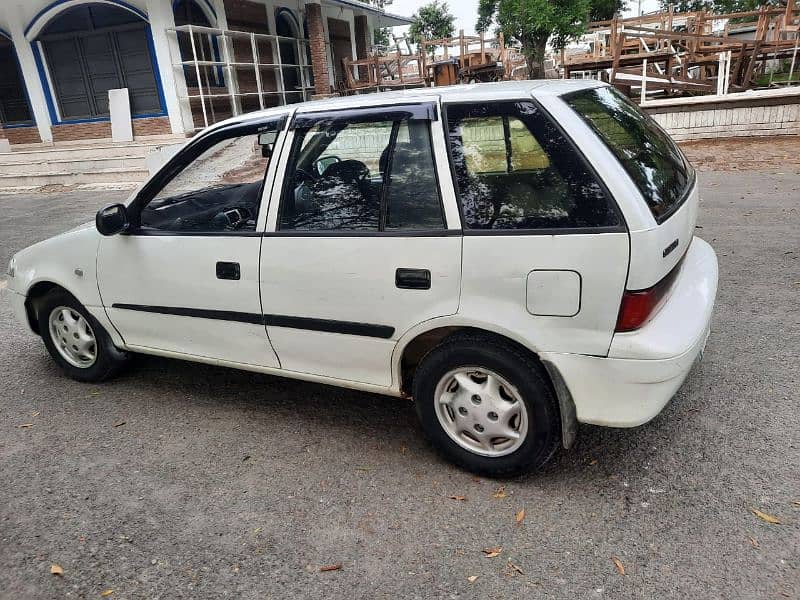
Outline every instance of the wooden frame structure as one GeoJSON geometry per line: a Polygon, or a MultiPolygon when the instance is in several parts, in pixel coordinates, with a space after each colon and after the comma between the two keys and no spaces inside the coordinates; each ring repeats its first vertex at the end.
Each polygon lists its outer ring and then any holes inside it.
{"type": "Polygon", "coordinates": [[[789,0],[785,8],[762,7],[758,10],[723,14],[715,14],[704,11],[676,13],[672,9],[651,15],[590,23],[588,37],[592,40],[590,53],[562,57],[563,77],[570,78],[578,72],[605,79],[632,96],[634,87],[638,89],[640,99],[645,99],[647,91],[668,94],[704,94],[746,90],[754,86],[758,74],[764,70],[769,61],[791,59],[793,70],[798,58],[800,12],[793,0],[789,0]],[[731,20],[740,26],[749,25],[754,30],[752,39],[732,35],[731,20]]]}
{"type": "Polygon", "coordinates": [[[410,52],[410,46],[405,38],[395,38],[395,51],[389,52],[389,47],[374,47],[367,58],[355,60],[343,59],[347,87],[339,92],[344,94],[412,87],[491,81],[520,78],[522,69],[527,69],[524,57],[513,48],[506,48],[502,33],[498,37],[468,36],[462,30],[457,37],[428,40],[420,42],[417,55],[410,52]],[[405,43],[407,52],[403,52],[401,42],[405,43]]]}

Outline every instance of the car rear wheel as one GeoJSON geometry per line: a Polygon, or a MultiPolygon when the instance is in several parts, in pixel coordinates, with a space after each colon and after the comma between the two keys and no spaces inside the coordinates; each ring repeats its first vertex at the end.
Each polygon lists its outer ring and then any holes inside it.
{"type": "Polygon", "coordinates": [[[71,378],[85,382],[99,382],[114,376],[129,362],[129,354],[116,348],[105,330],[75,298],[63,290],[56,290],[48,294],[39,305],[37,314],[40,333],[47,349],[53,359],[71,378]]]}
{"type": "Polygon", "coordinates": [[[423,429],[433,444],[447,459],[468,470],[493,477],[512,476],[537,469],[551,458],[560,445],[561,429],[558,403],[541,366],[531,355],[500,338],[469,333],[453,335],[424,356],[414,376],[413,393],[417,414],[423,429]]]}

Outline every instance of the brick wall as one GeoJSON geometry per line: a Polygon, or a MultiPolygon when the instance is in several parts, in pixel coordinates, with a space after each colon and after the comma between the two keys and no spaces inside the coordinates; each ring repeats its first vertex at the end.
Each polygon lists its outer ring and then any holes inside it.
{"type": "Polygon", "coordinates": [[[784,90],[767,90],[771,93],[756,92],[739,95],[733,94],[722,100],[712,97],[701,97],[689,99],[682,103],[678,101],[652,101],[645,104],[644,108],[677,141],[714,138],[800,135],[800,93],[776,93],[784,90]]]}
{"type": "MultiPolygon", "coordinates": [[[[52,129],[54,142],[88,139],[94,139],[111,138],[111,121],[55,125],[52,129]]],[[[153,135],[169,134],[171,130],[168,117],[156,117],[152,118],[132,119],[134,137],[153,135]]]]}
{"type": "Polygon", "coordinates": [[[306,19],[307,23],[315,91],[315,95],[327,95],[331,93],[326,47],[321,8],[321,4],[306,4],[306,19]]]}
{"type": "Polygon", "coordinates": [[[4,137],[8,139],[9,143],[14,144],[19,144],[40,143],[41,141],[37,127],[19,127],[21,128],[0,129],[0,137],[4,137]]]}

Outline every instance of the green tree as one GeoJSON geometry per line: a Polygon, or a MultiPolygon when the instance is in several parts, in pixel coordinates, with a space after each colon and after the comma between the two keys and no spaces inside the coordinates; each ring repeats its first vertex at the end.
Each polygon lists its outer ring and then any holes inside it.
{"type": "MultiPolygon", "coordinates": [[[[439,39],[453,36],[455,29],[455,18],[450,12],[447,2],[441,3],[437,0],[431,2],[421,7],[412,16],[413,21],[409,28],[408,35],[411,42],[417,44],[426,39],[439,39]]],[[[432,53],[436,47],[431,47],[432,53]]]]}
{"type": "MultiPolygon", "coordinates": [[[[390,30],[388,27],[383,27],[374,29],[373,36],[373,44],[379,45],[388,46],[390,42],[389,36],[390,30]]],[[[393,0],[362,0],[379,8],[383,9],[392,4],[393,0]]]]}
{"type": "Polygon", "coordinates": [[[563,48],[569,41],[583,34],[589,21],[609,19],[624,6],[623,0],[480,0],[476,28],[480,32],[484,32],[494,24],[499,32],[502,32],[506,41],[519,43],[528,65],[530,78],[544,78],[543,63],[548,41],[557,49],[563,48]]]}
{"type": "Polygon", "coordinates": [[[761,5],[776,6],[785,6],[785,3],[780,0],[680,0],[671,2],[668,0],[660,0],[660,5],[663,10],[667,10],[670,4],[673,4],[676,12],[688,12],[705,10],[719,14],[726,13],[752,11],[757,10],[761,5]]]}

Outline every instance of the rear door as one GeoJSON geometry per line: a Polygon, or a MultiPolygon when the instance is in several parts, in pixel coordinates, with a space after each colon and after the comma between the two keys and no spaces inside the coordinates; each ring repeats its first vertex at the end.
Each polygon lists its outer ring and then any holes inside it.
{"type": "Polygon", "coordinates": [[[391,356],[398,339],[410,328],[433,317],[454,314],[458,308],[461,259],[461,239],[457,213],[445,216],[436,168],[448,174],[443,134],[434,104],[411,105],[296,115],[282,161],[283,181],[279,203],[273,203],[261,253],[261,297],[269,336],[284,369],[382,386],[391,385],[391,356]]]}
{"type": "Polygon", "coordinates": [[[492,103],[453,103],[446,106],[447,128],[464,228],[464,238],[461,313],[493,324],[542,351],[605,355],[610,345],[628,269],[629,241],[625,223],[607,189],[572,142],[532,99],[492,103]]]}

